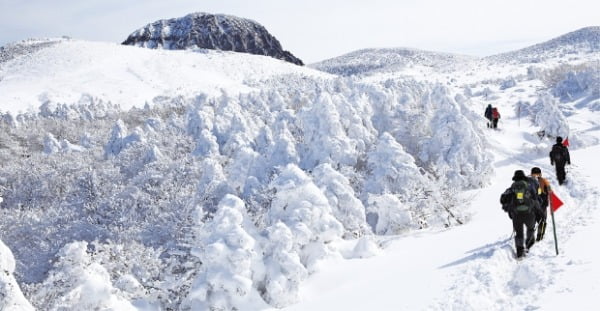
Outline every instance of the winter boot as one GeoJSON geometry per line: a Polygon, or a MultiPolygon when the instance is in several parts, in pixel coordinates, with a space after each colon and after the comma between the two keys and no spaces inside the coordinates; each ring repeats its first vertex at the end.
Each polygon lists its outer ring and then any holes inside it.
{"type": "Polygon", "coordinates": [[[520,258],[521,258],[525,255],[524,248],[522,246],[518,246],[516,249],[516,255],[517,259],[520,258]]]}
{"type": "Polygon", "coordinates": [[[535,240],[532,236],[531,238],[527,240],[526,245],[526,249],[527,251],[532,247],[535,242],[535,240]]]}

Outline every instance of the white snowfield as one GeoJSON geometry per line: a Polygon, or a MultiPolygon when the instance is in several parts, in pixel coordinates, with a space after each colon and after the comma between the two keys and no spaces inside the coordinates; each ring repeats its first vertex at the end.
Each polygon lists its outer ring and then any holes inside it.
{"type": "Polygon", "coordinates": [[[212,51],[166,51],[62,39],[30,41],[8,46],[0,57],[0,215],[0,310],[167,310],[595,310],[600,289],[600,254],[593,241],[600,233],[600,167],[596,163],[600,145],[600,49],[596,43],[582,44],[597,37],[597,26],[582,32],[511,54],[482,59],[406,49],[364,50],[313,66],[333,73],[293,65],[267,57],[212,51]],[[550,220],[544,240],[534,245],[525,259],[517,262],[513,256],[512,223],[498,202],[517,168],[528,172],[536,165],[565,204],[555,213],[555,227],[550,220]],[[569,137],[572,165],[568,166],[567,183],[559,187],[548,154],[556,136],[569,137]],[[498,108],[502,116],[497,130],[487,128],[483,113],[488,103],[498,108]],[[559,255],[555,253],[553,230],[557,230],[559,255]]]}
{"type": "Polygon", "coordinates": [[[154,50],[101,42],[89,42],[66,39],[46,39],[26,42],[11,49],[7,46],[9,53],[17,53],[28,45],[48,44],[49,46],[34,52],[19,56],[6,62],[0,62],[0,111],[20,112],[37,111],[40,104],[49,101],[66,104],[76,103],[84,94],[117,104],[123,109],[134,107],[144,107],[145,103],[152,103],[157,96],[172,97],[191,97],[201,94],[217,95],[224,90],[232,95],[249,92],[252,88],[250,84],[254,81],[292,72],[301,75],[316,77],[328,77],[325,73],[307,69],[279,60],[270,61],[267,57],[244,54],[241,58],[238,53],[206,50],[200,52],[186,51],[154,50]]]}

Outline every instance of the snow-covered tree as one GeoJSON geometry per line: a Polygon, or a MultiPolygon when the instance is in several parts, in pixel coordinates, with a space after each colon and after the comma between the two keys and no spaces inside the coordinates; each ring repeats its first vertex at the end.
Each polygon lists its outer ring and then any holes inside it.
{"type": "Polygon", "coordinates": [[[306,173],[293,164],[288,164],[269,185],[275,192],[270,208],[267,213],[268,222],[272,225],[278,222],[284,223],[291,231],[294,237],[294,250],[299,253],[301,261],[307,268],[313,269],[318,261],[334,254],[328,247],[329,243],[343,236],[343,226],[333,215],[333,211],[327,199],[306,173]]]}
{"type": "Polygon", "coordinates": [[[94,261],[88,253],[88,242],[73,242],[64,246],[58,254],[58,260],[46,279],[39,286],[33,297],[38,307],[48,310],[93,310],[97,309],[110,310],[138,310],[124,296],[122,292],[113,286],[108,272],[103,266],[94,261]]]}
{"type": "MultiPolygon", "coordinates": [[[[11,311],[18,311],[35,310],[29,302],[24,296],[18,284],[13,275],[16,263],[12,253],[8,247],[0,240],[0,310],[11,311]]],[[[1,203],[1,196],[0,201],[1,203]]]]}
{"type": "Polygon", "coordinates": [[[266,301],[276,307],[284,307],[296,302],[298,299],[298,292],[300,284],[308,275],[307,270],[301,262],[299,256],[294,247],[294,237],[292,231],[283,222],[277,222],[268,228],[268,234],[269,246],[266,251],[265,258],[266,275],[264,280],[265,292],[264,296],[266,301]]]}
{"type": "Polygon", "coordinates": [[[325,163],[320,165],[315,168],[312,174],[316,185],[320,187],[322,192],[327,198],[333,214],[337,220],[343,224],[345,231],[344,237],[355,238],[371,232],[366,221],[365,208],[350,185],[350,181],[344,175],[337,171],[329,164],[325,163]]]}
{"type": "Polygon", "coordinates": [[[222,199],[211,223],[207,229],[208,235],[206,240],[202,241],[192,250],[194,255],[198,256],[202,262],[202,266],[197,278],[193,282],[188,294],[182,305],[184,309],[197,310],[243,310],[252,305],[264,303],[253,283],[253,278],[262,279],[261,275],[257,276],[253,275],[261,272],[260,266],[256,264],[257,254],[255,250],[255,239],[245,231],[243,213],[245,209],[244,203],[238,198],[232,195],[227,195],[222,199]]]}
{"type": "Polygon", "coordinates": [[[547,135],[567,137],[569,135],[570,129],[567,121],[561,110],[559,108],[558,100],[549,94],[546,93],[541,95],[531,109],[535,112],[534,117],[534,123],[542,129],[547,135]]]}

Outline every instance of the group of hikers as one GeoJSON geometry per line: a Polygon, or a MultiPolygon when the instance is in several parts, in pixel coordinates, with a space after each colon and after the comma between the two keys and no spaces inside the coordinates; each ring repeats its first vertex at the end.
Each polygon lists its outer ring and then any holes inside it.
{"type": "Polygon", "coordinates": [[[498,125],[498,122],[500,118],[500,114],[497,107],[491,107],[493,106],[489,103],[485,110],[484,115],[487,120],[488,120],[487,127],[496,129],[498,125]]]}
{"type": "MultiPolygon", "coordinates": [[[[515,239],[516,257],[520,258],[524,256],[536,241],[542,240],[544,236],[546,227],[547,209],[550,199],[551,188],[548,180],[542,177],[542,173],[540,167],[533,167],[529,176],[526,176],[523,170],[516,170],[512,178],[513,182],[511,186],[503,192],[500,198],[500,202],[504,211],[507,212],[512,221],[515,234],[515,239]],[[524,226],[527,230],[524,239],[524,226]],[[537,235],[535,233],[537,223],[537,235]]],[[[559,135],[549,154],[551,164],[556,167],[556,174],[559,185],[562,185],[565,181],[566,176],[565,169],[566,164],[571,164],[569,152],[567,147],[563,145],[563,139],[559,135]]]]}

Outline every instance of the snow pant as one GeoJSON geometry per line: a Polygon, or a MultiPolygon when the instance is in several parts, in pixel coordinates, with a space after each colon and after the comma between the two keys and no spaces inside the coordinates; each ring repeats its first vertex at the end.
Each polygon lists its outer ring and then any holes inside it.
{"type": "Polygon", "coordinates": [[[547,222],[546,223],[547,215],[547,205],[542,207],[541,207],[540,211],[538,215],[536,215],[536,222],[538,223],[537,230],[536,241],[539,241],[543,239],[545,233],[547,222]]]}
{"type": "Polygon", "coordinates": [[[492,122],[493,124],[493,128],[497,128],[498,123],[499,119],[498,118],[494,118],[492,122]]]}
{"type": "Polygon", "coordinates": [[[512,217],[513,223],[513,228],[515,232],[515,245],[518,257],[522,256],[524,249],[524,242],[527,249],[529,249],[535,242],[534,232],[536,220],[535,214],[531,211],[527,212],[520,212],[516,211],[512,217]],[[527,228],[525,242],[524,239],[524,226],[527,228]]]}
{"type": "Polygon", "coordinates": [[[493,126],[493,119],[491,118],[487,118],[488,122],[487,121],[487,126],[488,128],[492,128],[493,126]]]}
{"type": "Polygon", "coordinates": [[[565,166],[566,162],[561,162],[563,161],[559,162],[556,162],[554,163],[556,171],[556,176],[560,186],[561,185],[564,183],[564,182],[566,178],[565,166]]]}

